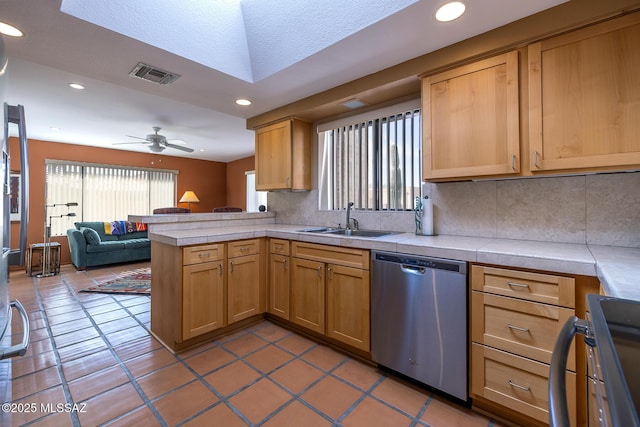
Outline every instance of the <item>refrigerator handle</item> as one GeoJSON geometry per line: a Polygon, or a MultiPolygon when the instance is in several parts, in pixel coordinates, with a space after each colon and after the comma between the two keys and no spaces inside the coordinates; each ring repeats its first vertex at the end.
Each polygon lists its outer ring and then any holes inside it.
{"type": "Polygon", "coordinates": [[[570,426],[566,394],[566,368],[569,350],[574,337],[578,333],[588,336],[589,330],[589,325],[587,321],[580,319],[575,316],[571,316],[567,320],[562,328],[554,345],[550,367],[548,395],[549,405],[549,422],[551,427],[566,427],[570,426]]]}
{"type": "Polygon", "coordinates": [[[0,360],[18,356],[24,356],[27,351],[30,339],[30,328],[28,315],[23,305],[17,300],[15,300],[10,303],[11,307],[15,307],[21,315],[23,327],[23,338],[21,343],[7,348],[0,348],[0,360]]]}
{"type": "Polygon", "coordinates": [[[26,129],[24,106],[20,105],[15,106],[7,105],[7,119],[9,123],[13,123],[18,125],[18,133],[19,137],[21,165],[20,169],[21,179],[21,193],[19,197],[20,203],[20,231],[18,260],[11,257],[9,259],[10,264],[19,265],[23,265],[25,260],[27,240],[29,209],[29,196],[30,192],[29,183],[29,168],[26,129]]]}

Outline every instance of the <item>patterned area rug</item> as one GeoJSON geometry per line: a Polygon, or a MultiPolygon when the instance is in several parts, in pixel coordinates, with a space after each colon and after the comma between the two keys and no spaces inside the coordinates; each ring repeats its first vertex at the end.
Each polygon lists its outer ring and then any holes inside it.
{"type": "Polygon", "coordinates": [[[130,294],[144,294],[149,295],[151,288],[151,273],[149,268],[137,270],[134,273],[128,272],[116,279],[112,280],[81,290],[81,292],[117,293],[130,294]]]}

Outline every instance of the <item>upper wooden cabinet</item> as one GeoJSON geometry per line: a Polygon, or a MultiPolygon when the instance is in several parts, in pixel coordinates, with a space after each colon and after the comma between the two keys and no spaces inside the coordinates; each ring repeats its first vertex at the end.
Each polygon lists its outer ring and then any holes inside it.
{"type": "Polygon", "coordinates": [[[311,190],[311,124],[295,119],[291,119],[262,128],[256,129],[255,156],[256,178],[256,190],[262,191],[275,190],[311,190]]]}
{"type": "Polygon", "coordinates": [[[529,122],[530,165],[531,171],[551,171],[555,172],[606,169],[611,170],[637,168],[640,164],[640,71],[640,14],[636,13],[529,45],[529,122]]]}
{"type": "Polygon", "coordinates": [[[425,180],[441,180],[518,174],[520,170],[519,86],[518,51],[514,51],[423,78],[422,83],[423,138],[423,176],[425,180]]]}

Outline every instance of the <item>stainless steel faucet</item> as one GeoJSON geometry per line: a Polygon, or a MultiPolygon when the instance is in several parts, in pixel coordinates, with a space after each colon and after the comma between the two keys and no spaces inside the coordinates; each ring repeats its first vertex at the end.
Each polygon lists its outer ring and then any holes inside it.
{"type": "Polygon", "coordinates": [[[358,230],[358,222],[355,218],[351,218],[351,209],[354,205],[354,202],[349,202],[348,204],[346,216],[346,230],[349,232],[353,230],[358,230]],[[351,226],[351,222],[353,222],[353,227],[351,226]]]}

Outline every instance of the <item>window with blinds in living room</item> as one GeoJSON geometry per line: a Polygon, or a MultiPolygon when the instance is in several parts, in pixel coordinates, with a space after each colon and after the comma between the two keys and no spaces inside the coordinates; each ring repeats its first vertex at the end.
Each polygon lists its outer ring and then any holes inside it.
{"type": "MultiPolygon", "coordinates": [[[[46,160],[45,174],[45,200],[47,207],[47,215],[51,218],[51,235],[65,235],[68,228],[72,228],[75,221],[103,221],[126,220],[129,214],[148,215],[157,207],[176,206],[176,181],[177,171],[156,169],[136,168],[120,166],[46,160]],[[54,206],[77,201],[78,207],[54,206]],[[56,217],[69,212],[76,212],[76,217],[56,217]]],[[[44,218],[48,225],[50,218],[44,218]]]]}

